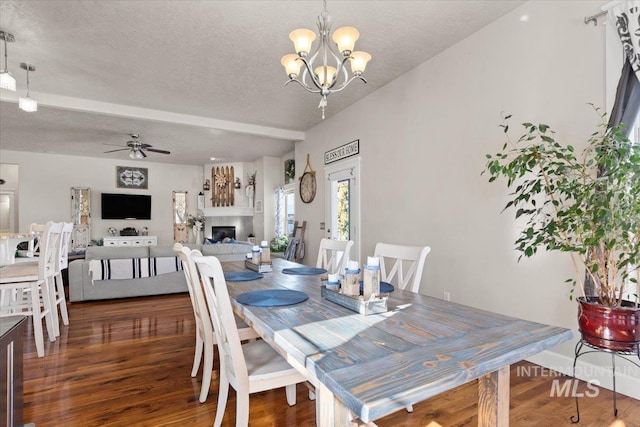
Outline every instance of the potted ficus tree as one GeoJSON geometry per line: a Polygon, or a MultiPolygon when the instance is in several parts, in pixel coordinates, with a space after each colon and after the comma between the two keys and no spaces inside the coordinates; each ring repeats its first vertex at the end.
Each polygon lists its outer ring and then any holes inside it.
{"type": "MultiPolygon", "coordinates": [[[[486,172],[490,176],[489,183],[503,177],[511,192],[504,210],[514,210],[516,218],[526,222],[515,243],[522,256],[531,257],[541,249],[570,253],[576,276],[565,281],[573,284],[570,293],[572,300],[578,288],[579,327],[584,340],[588,343],[608,350],[637,352],[640,341],[640,302],[638,294],[638,271],[640,259],[640,145],[635,145],[621,132],[622,126],[608,127],[604,123],[590,136],[586,148],[579,155],[571,145],[558,143],[551,128],[544,124],[523,123],[524,133],[517,141],[510,140],[508,121],[508,115],[502,124],[507,140],[497,154],[487,154],[486,172]]],[[[606,118],[596,109],[601,118],[606,118]]]]}

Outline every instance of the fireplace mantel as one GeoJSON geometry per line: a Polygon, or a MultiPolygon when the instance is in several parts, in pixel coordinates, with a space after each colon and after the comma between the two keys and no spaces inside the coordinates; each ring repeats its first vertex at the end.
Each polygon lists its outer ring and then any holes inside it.
{"type": "Polygon", "coordinates": [[[210,208],[199,209],[199,212],[206,217],[223,216],[229,217],[232,216],[254,216],[254,208],[248,207],[214,207],[210,208]]]}

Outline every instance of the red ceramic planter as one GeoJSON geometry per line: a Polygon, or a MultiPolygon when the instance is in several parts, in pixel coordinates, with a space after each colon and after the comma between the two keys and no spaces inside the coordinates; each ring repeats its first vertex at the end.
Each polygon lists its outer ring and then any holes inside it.
{"type": "Polygon", "coordinates": [[[623,301],[622,307],[610,307],[599,304],[597,297],[578,298],[579,306],[578,320],[580,330],[585,341],[590,344],[607,350],[637,352],[640,344],[640,308],[636,308],[630,301],[623,301]]]}

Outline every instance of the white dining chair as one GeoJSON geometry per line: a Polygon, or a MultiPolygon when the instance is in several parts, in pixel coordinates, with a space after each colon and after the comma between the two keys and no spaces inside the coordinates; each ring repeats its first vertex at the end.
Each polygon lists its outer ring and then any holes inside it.
{"type": "Polygon", "coordinates": [[[5,317],[18,315],[27,315],[32,317],[33,330],[38,358],[45,356],[42,320],[45,320],[49,340],[53,342],[56,338],[53,318],[54,308],[49,287],[52,279],[59,267],[57,252],[62,229],[62,223],[47,222],[40,241],[40,255],[37,263],[21,263],[4,266],[0,271],[0,317],[5,317]]]}
{"type": "MultiPolygon", "coordinates": [[[[183,264],[183,269],[193,309],[196,325],[196,342],[191,377],[196,377],[204,354],[204,359],[201,389],[199,396],[199,401],[204,404],[208,396],[214,363],[214,347],[217,342],[211,321],[209,311],[197,268],[191,258],[192,254],[199,257],[203,254],[198,250],[193,250],[177,242],[173,247],[183,264]]],[[[239,336],[241,340],[257,338],[258,334],[240,319],[236,317],[236,322],[239,336]]]]}
{"type": "Polygon", "coordinates": [[[350,258],[350,251],[354,243],[352,240],[338,240],[323,238],[320,243],[316,265],[317,268],[323,268],[330,274],[336,274],[344,271],[350,258]]]}
{"type": "Polygon", "coordinates": [[[32,223],[30,226],[30,234],[35,237],[31,239],[28,244],[28,252],[31,252],[34,257],[39,250],[39,241],[44,230],[45,224],[32,223]]]}
{"type": "Polygon", "coordinates": [[[377,243],[374,252],[374,256],[380,257],[381,276],[381,280],[391,284],[402,289],[407,290],[418,293],[424,266],[425,260],[431,249],[429,246],[408,246],[384,243],[377,243]]]}
{"type": "Polygon", "coordinates": [[[217,258],[192,255],[201,277],[204,291],[217,339],[220,356],[220,371],[218,401],[214,427],[218,427],[222,424],[230,385],[236,390],[236,427],[246,427],[249,421],[249,394],[282,387],[286,387],[287,402],[290,406],[296,404],[296,384],[305,382],[306,378],[296,370],[279,354],[262,339],[242,344],[237,331],[226,283],[220,262],[217,258]]]}

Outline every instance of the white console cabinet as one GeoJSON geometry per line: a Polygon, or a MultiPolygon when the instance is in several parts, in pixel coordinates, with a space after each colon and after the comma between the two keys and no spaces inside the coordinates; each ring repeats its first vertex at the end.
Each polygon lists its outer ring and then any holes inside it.
{"type": "Polygon", "coordinates": [[[103,238],[103,246],[117,246],[121,247],[126,246],[157,246],[157,236],[110,236],[103,238]]]}

